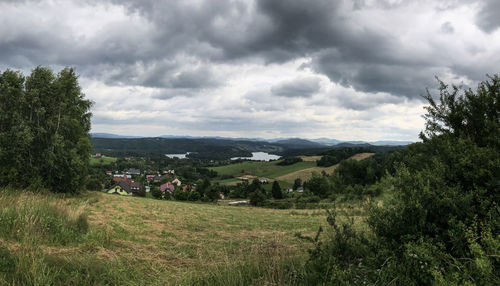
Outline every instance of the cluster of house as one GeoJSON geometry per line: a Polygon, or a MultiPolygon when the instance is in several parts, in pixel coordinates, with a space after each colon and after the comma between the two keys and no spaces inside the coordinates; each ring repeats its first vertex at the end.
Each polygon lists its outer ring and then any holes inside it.
{"type": "MultiPolygon", "coordinates": [[[[124,173],[119,173],[111,171],[106,171],[106,175],[112,176],[112,180],[116,183],[111,188],[102,191],[111,194],[128,195],[132,195],[140,190],[141,186],[141,182],[137,182],[132,178],[136,178],[142,175],[141,171],[137,169],[130,169],[124,173]]],[[[149,183],[156,183],[167,180],[168,181],[160,185],[160,189],[165,195],[165,192],[173,193],[176,187],[180,188],[184,191],[188,191],[193,188],[189,185],[182,185],[182,183],[179,179],[175,177],[175,170],[162,170],[161,172],[145,171],[145,178],[146,183],[145,188],[145,193],[150,191],[149,183]]]]}

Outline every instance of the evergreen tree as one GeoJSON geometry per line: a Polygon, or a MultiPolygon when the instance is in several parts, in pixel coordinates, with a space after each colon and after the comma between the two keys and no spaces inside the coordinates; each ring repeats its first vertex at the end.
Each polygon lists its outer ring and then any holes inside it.
{"type": "Polygon", "coordinates": [[[276,199],[283,199],[283,194],[280,186],[278,182],[279,181],[274,181],[272,187],[272,197],[276,199]]]}

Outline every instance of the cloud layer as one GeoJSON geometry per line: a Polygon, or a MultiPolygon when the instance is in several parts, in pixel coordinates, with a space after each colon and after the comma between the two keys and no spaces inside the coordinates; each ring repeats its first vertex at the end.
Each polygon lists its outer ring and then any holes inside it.
{"type": "Polygon", "coordinates": [[[19,69],[26,72],[38,65],[47,65],[57,69],[66,66],[77,67],[85,94],[95,101],[93,131],[140,135],[216,135],[246,137],[275,137],[292,136],[371,140],[384,139],[414,140],[423,126],[421,96],[427,88],[434,89],[436,75],[445,81],[473,87],[488,74],[498,73],[500,64],[499,1],[393,1],[338,1],[200,0],[156,1],[150,0],[98,1],[26,0],[22,1],[0,1],[0,69],[19,69]]]}

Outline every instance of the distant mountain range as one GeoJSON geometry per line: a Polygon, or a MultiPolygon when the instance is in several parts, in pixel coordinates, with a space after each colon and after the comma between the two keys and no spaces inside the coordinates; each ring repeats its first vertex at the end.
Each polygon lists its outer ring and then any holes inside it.
{"type": "MultiPolygon", "coordinates": [[[[286,147],[287,148],[317,148],[334,146],[337,147],[343,147],[364,145],[385,146],[404,146],[413,143],[412,141],[393,141],[389,140],[373,141],[365,142],[367,141],[345,141],[329,138],[306,139],[298,138],[277,138],[273,139],[255,138],[235,138],[215,136],[188,136],[166,135],[157,136],[157,137],[171,139],[213,139],[237,141],[251,141],[275,143],[286,147]]],[[[119,135],[108,133],[91,133],[92,138],[121,139],[144,138],[150,138],[152,137],[140,136],[119,135]]]]}

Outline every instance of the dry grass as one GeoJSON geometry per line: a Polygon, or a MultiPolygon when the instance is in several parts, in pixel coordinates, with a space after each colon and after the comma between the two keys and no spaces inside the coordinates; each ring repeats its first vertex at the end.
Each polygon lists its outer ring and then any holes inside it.
{"type": "Polygon", "coordinates": [[[314,162],[320,160],[322,156],[299,156],[303,161],[310,162],[314,162]]]}
{"type": "MultiPolygon", "coordinates": [[[[299,178],[303,181],[309,180],[312,176],[314,172],[319,174],[323,172],[323,171],[330,175],[337,168],[339,164],[337,164],[329,167],[314,167],[301,170],[277,177],[276,180],[288,182],[293,183],[295,179],[299,178]]],[[[349,159],[358,160],[362,160],[374,155],[374,153],[360,153],[350,157],[349,159]]],[[[319,157],[317,156],[302,156],[310,158],[314,157],[319,157]]]]}
{"type": "MultiPolygon", "coordinates": [[[[262,282],[271,281],[278,286],[289,278],[279,276],[286,272],[279,267],[305,261],[310,244],[295,237],[296,232],[311,236],[315,234],[318,228],[326,225],[324,210],[283,210],[168,201],[94,193],[68,198],[47,194],[20,193],[3,195],[0,191],[0,205],[19,218],[16,222],[29,235],[17,237],[17,229],[0,232],[0,247],[8,250],[18,262],[12,275],[3,277],[0,271],[0,283],[15,284],[68,285],[99,285],[103,284],[126,285],[170,285],[189,284],[209,273],[218,280],[242,278],[232,276],[231,265],[237,265],[241,275],[264,277],[262,282]],[[41,235],[29,228],[40,230],[40,224],[43,220],[33,221],[36,212],[47,217],[46,221],[57,219],[64,223],[64,228],[52,230],[42,228],[41,235]],[[80,232],[73,229],[82,216],[88,224],[88,231],[80,232]],[[246,270],[258,272],[245,274],[246,270]]],[[[363,215],[346,209],[356,221],[360,221],[363,215]]]]}
{"type": "MultiPolygon", "coordinates": [[[[324,215],[312,216],[307,215],[301,216],[291,215],[289,211],[246,207],[237,207],[144,199],[102,194],[99,202],[90,207],[89,221],[91,225],[104,226],[112,233],[112,245],[119,246],[109,248],[101,255],[103,259],[118,257],[134,260],[139,260],[147,264],[154,264],[173,276],[180,277],[194,271],[223,263],[228,259],[235,261],[242,261],[251,253],[264,245],[272,244],[288,253],[305,255],[303,242],[293,237],[296,232],[313,234],[320,225],[326,224],[324,215]]],[[[297,212],[308,214],[308,210],[301,210],[297,212]]]]}

